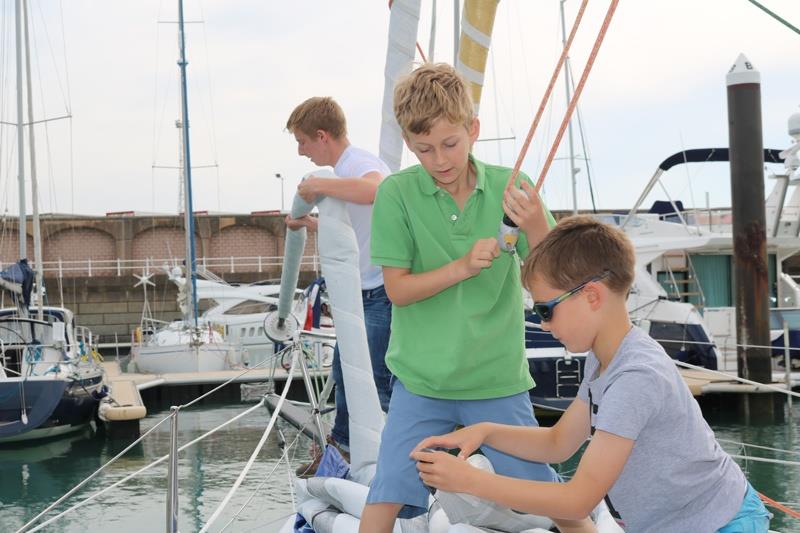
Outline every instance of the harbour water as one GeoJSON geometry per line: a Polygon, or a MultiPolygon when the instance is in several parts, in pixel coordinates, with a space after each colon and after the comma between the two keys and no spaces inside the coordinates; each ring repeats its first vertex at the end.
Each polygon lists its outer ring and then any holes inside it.
{"type": "MultiPolygon", "coordinates": [[[[28,446],[0,449],[0,532],[14,531],[122,450],[130,441],[87,431],[71,437],[28,446]]],[[[262,436],[269,419],[267,408],[261,408],[181,453],[179,464],[179,525],[182,532],[198,531],[233,484],[262,436]]],[[[43,531],[73,533],[99,528],[120,533],[165,530],[166,467],[164,463],[105,494],[47,527],[43,531]]],[[[269,532],[277,531],[292,511],[292,494],[289,488],[290,468],[284,456],[279,432],[273,432],[250,473],[213,529],[240,532],[258,531],[269,532]]],[[[705,414],[723,447],[731,453],[800,462],[800,403],[795,402],[793,420],[773,425],[745,425],[715,411],[705,414]],[[791,454],[755,449],[744,450],[736,444],[740,442],[788,450],[791,454]]],[[[168,452],[170,423],[165,423],[56,511],[62,510],[148,464],[168,452]]],[[[740,460],[754,486],[765,495],[800,510],[800,467],[740,460]]],[[[179,446],[230,419],[253,404],[206,402],[181,413],[179,421],[179,446]]],[[[286,442],[292,469],[309,456],[309,440],[287,424],[279,421],[278,428],[286,442]]],[[[778,531],[800,531],[800,523],[777,510],[771,528],[778,531]]],[[[140,425],[143,433],[170,413],[165,404],[159,409],[152,408],[140,425]]],[[[575,469],[574,460],[559,466],[565,474],[575,469]]]]}

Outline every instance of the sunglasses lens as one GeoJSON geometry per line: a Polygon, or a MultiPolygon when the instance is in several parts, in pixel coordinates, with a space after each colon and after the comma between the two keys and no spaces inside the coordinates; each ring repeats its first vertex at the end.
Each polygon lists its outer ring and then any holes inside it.
{"type": "Polygon", "coordinates": [[[534,304],[534,311],[539,317],[543,321],[550,321],[552,311],[551,307],[546,304],[534,304]]]}

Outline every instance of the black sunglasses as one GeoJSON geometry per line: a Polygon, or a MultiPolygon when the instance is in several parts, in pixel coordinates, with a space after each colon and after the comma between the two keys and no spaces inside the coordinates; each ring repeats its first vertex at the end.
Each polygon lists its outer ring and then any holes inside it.
{"type": "Polygon", "coordinates": [[[574,288],[546,302],[534,303],[533,308],[534,312],[538,315],[542,322],[547,322],[552,319],[555,307],[560,303],[567,299],[571,296],[579,292],[589,283],[599,281],[609,276],[611,271],[606,270],[601,274],[586,281],[574,288]]]}

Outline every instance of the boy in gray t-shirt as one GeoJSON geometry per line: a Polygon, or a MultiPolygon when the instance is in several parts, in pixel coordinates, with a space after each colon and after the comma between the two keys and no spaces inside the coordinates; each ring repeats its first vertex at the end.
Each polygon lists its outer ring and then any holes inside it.
{"type": "Polygon", "coordinates": [[[426,438],[413,451],[423,483],[442,490],[470,493],[517,510],[567,519],[584,516],[604,498],[616,520],[629,532],[768,532],[769,514],[737,464],[720,447],[672,361],[655,341],[630,322],[625,302],[633,281],[635,257],[632,245],[621,231],[583,215],[561,221],[529,255],[523,268],[523,278],[536,301],[534,308],[545,330],[550,331],[572,352],[590,352],[578,396],[553,428],[512,427],[486,423],[477,424],[446,435],[426,438]],[[591,434],[591,440],[572,479],[564,484],[528,481],[500,476],[471,467],[464,459],[483,444],[530,461],[558,463],[571,457],[591,434]],[[423,448],[461,448],[458,457],[442,452],[422,452],[423,448]]]}

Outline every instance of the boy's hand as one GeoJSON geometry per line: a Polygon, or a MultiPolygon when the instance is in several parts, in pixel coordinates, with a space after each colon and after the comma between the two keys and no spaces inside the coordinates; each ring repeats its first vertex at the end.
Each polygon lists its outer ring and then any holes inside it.
{"type": "Polygon", "coordinates": [[[319,190],[320,181],[326,178],[321,178],[313,176],[310,176],[298,183],[297,192],[308,204],[313,204],[320,193],[319,190]]]}
{"type": "Polygon", "coordinates": [[[459,260],[464,273],[463,280],[478,275],[482,269],[491,267],[492,261],[499,256],[500,252],[499,245],[495,237],[477,240],[469,252],[459,260]]]}
{"type": "Polygon", "coordinates": [[[425,448],[461,449],[457,457],[465,461],[474,451],[478,449],[486,438],[487,426],[482,423],[478,423],[441,436],[432,436],[425,439],[418,443],[412,452],[412,458],[414,453],[419,452],[425,448]]]}
{"type": "Polygon", "coordinates": [[[317,221],[315,218],[308,215],[295,219],[288,215],[285,218],[285,223],[288,229],[293,230],[297,230],[305,227],[311,230],[315,230],[317,227],[317,221]]]}
{"type": "Polygon", "coordinates": [[[451,492],[468,492],[469,487],[475,487],[474,477],[481,472],[467,462],[442,451],[427,452],[417,451],[412,453],[411,457],[416,460],[420,478],[424,484],[430,487],[451,492]]]}
{"type": "Polygon", "coordinates": [[[507,188],[504,195],[503,207],[504,211],[511,219],[527,236],[531,249],[543,238],[549,230],[543,207],[538,194],[532,186],[525,181],[521,181],[522,190],[515,187],[507,188]]]}

